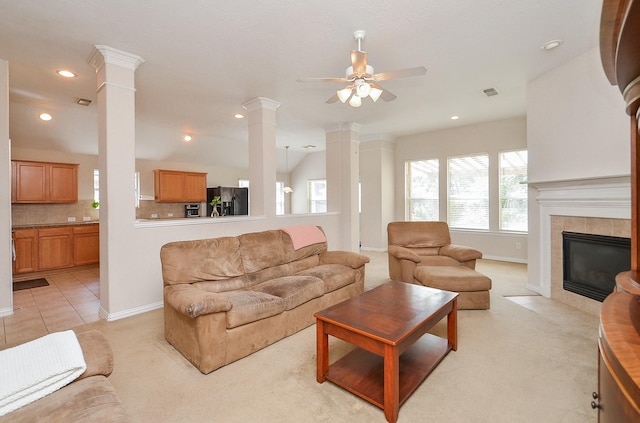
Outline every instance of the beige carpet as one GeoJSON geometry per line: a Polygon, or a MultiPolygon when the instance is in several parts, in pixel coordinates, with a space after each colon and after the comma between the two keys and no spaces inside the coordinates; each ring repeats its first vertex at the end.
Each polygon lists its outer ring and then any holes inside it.
{"type": "MultiPolygon", "coordinates": [[[[451,352],[400,409],[399,423],[428,422],[526,422],[596,423],[597,415],[590,407],[590,396],[597,383],[597,348],[598,318],[543,297],[531,297],[535,302],[527,308],[503,296],[530,296],[534,293],[526,289],[526,266],[482,260],[477,269],[493,278],[491,311],[459,311],[459,347],[457,352],[451,352]],[[536,303],[545,314],[536,313],[536,303]],[[574,325],[566,328],[565,321],[574,325]]],[[[383,411],[328,382],[319,385],[315,380],[315,327],[310,327],[265,349],[204,376],[163,339],[162,309],[110,323],[98,322],[77,329],[98,328],[110,339],[115,353],[115,371],[109,379],[135,422],[297,422],[385,422],[383,411]]],[[[388,280],[386,253],[367,253],[373,261],[367,268],[366,289],[388,280]]],[[[331,361],[350,350],[349,344],[330,338],[331,361]]],[[[440,323],[433,330],[443,336],[446,325],[440,323]]]]}

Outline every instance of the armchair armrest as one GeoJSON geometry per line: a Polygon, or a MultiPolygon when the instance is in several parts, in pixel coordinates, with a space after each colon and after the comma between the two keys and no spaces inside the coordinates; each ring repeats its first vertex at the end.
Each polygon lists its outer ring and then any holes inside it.
{"type": "Polygon", "coordinates": [[[352,252],[344,251],[325,251],[319,255],[320,264],[339,264],[356,269],[360,268],[370,261],[369,257],[364,255],[352,252]]]}
{"type": "Polygon", "coordinates": [[[201,315],[229,311],[232,307],[231,301],[226,296],[219,294],[205,291],[194,287],[189,284],[179,284],[165,287],[164,297],[166,302],[177,311],[189,317],[195,318],[201,315]]]}
{"type": "Polygon", "coordinates": [[[407,260],[411,261],[415,263],[420,263],[420,257],[415,253],[408,248],[402,247],[395,245],[388,245],[388,253],[394,257],[399,260],[407,260]]]}
{"type": "Polygon", "coordinates": [[[482,253],[478,250],[471,247],[450,244],[440,248],[440,254],[448,256],[457,260],[460,262],[466,262],[468,261],[482,258],[482,253]]]}
{"type": "Polygon", "coordinates": [[[114,363],[112,350],[107,338],[99,331],[94,329],[82,332],[76,334],[78,342],[82,350],[84,359],[86,364],[86,371],[80,375],[77,380],[83,379],[92,376],[99,375],[110,376],[113,370],[114,363]]]}

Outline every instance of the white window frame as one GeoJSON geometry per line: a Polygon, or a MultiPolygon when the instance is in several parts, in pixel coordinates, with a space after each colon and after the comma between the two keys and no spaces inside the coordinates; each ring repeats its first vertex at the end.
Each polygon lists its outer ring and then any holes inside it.
{"type": "Polygon", "coordinates": [[[417,160],[405,162],[406,212],[406,220],[411,221],[439,221],[439,194],[440,188],[439,167],[439,159],[427,159],[425,160],[417,160]]]}
{"type": "Polygon", "coordinates": [[[307,187],[308,209],[309,213],[327,213],[327,202],[326,183],[326,179],[315,179],[313,180],[307,180],[307,187]]]}
{"type": "Polygon", "coordinates": [[[528,233],[528,186],[526,186],[528,165],[528,149],[519,149],[499,152],[498,156],[499,160],[499,177],[498,181],[499,201],[499,230],[502,231],[528,233]]]}
{"type": "Polygon", "coordinates": [[[489,180],[489,170],[490,162],[488,153],[478,153],[451,157],[447,158],[447,220],[450,227],[455,229],[484,230],[488,231],[490,227],[489,180]]]}

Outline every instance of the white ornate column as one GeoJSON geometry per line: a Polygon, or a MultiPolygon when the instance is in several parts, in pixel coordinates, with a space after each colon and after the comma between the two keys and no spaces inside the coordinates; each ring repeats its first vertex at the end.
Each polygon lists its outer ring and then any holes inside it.
{"type": "Polygon", "coordinates": [[[144,61],[142,57],[101,45],[96,45],[96,50],[88,62],[96,69],[97,81],[98,135],[99,149],[100,221],[100,315],[107,320],[114,311],[114,304],[126,304],[127,288],[119,285],[127,282],[128,276],[120,264],[119,255],[128,253],[127,241],[135,215],[134,181],[135,167],[135,88],[134,77],[135,71],[144,61]]]}
{"type": "Polygon", "coordinates": [[[342,249],[356,252],[359,251],[359,215],[358,204],[359,194],[358,190],[359,178],[359,132],[361,125],[354,123],[341,123],[326,129],[326,167],[327,189],[327,212],[341,212],[341,229],[342,237],[341,241],[342,249]]]}
{"type": "Polygon", "coordinates": [[[276,182],[276,109],[280,106],[280,102],[263,97],[259,97],[242,104],[248,113],[249,169],[249,176],[250,186],[249,190],[250,200],[250,216],[276,216],[276,198],[275,194],[276,182]]]}

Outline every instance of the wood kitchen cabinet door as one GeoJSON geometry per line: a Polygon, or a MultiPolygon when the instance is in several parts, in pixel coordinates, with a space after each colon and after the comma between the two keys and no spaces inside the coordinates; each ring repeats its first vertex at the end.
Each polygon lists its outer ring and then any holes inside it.
{"type": "Polygon", "coordinates": [[[49,166],[49,202],[62,203],[72,203],[77,202],[78,196],[77,190],[78,182],[77,170],[78,166],[74,164],[50,163],[49,166]]]}
{"type": "Polygon", "coordinates": [[[38,271],[38,254],[37,231],[36,229],[18,229],[13,232],[13,238],[15,253],[15,257],[13,270],[15,274],[33,272],[38,271]]]}
{"type": "Polygon", "coordinates": [[[206,173],[190,172],[171,170],[166,170],[156,169],[154,172],[154,189],[156,202],[206,202],[206,173]]]}
{"type": "Polygon", "coordinates": [[[36,162],[26,162],[12,161],[12,202],[46,202],[48,195],[48,185],[47,168],[46,163],[36,162]]]}
{"type": "Polygon", "coordinates": [[[99,225],[88,225],[86,226],[77,226],[73,227],[74,263],[77,266],[99,263],[99,225]]]}
{"type": "Polygon", "coordinates": [[[78,181],[77,172],[78,164],[20,161],[12,161],[12,203],[77,203],[77,191],[78,181]]]}
{"type": "Polygon", "coordinates": [[[58,268],[71,267],[74,265],[73,254],[73,229],[70,227],[58,227],[54,228],[44,228],[38,230],[38,259],[39,271],[58,268]]]}
{"type": "Polygon", "coordinates": [[[200,173],[185,173],[185,201],[190,202],[206,202],[206,174],[200,173]]]}

